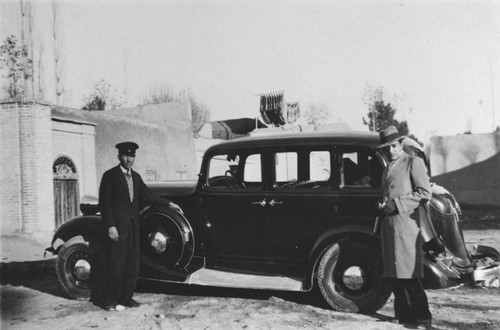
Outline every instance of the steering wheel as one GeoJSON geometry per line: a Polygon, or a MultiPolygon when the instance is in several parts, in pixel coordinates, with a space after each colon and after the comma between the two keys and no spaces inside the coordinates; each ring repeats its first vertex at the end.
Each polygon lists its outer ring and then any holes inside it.
{"type": "Polygon", "coordinates": [[[229,188],[234,187],[241,187],[246,188],[246,186],[243,182],[239,182],[239,181],[235,173],[231,170],[227,170],[225,173],[225,176],[226,184],[229,188]]]}
{"type": "Polygon", "coordinates": [[[234,172],[230,170],[227,170],[225,173],[225,179],[227,187],[231,188],[236,186],[237,188],[237,183],[236,176],[234,172]]]}

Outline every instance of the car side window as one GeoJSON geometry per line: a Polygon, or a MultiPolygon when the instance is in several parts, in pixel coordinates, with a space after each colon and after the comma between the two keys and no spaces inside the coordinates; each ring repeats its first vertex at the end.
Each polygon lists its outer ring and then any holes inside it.
{"type": "Polygon", "coordinates": [[[368,187],[380,187],[380,183],[383,169],[383,166],[378,158],[373,153],[366,151],[354,151],[350,152],[345,152],[342,154],[341,171],[341,180],[342,186],[368,187]]]}
{"type": "Polygon", "coordinates": [[[275,164],[276,182],[281,185],[297,181],[298,177],[298,157],[296,152],[279,152],[275,154],[275,164]]]}
{"type": "Polygon", "coordinates": [[[331,174],[330,151],[313,151],[309,153],[310,173],[310,180],[321,182],[327,182],[330,178],[331,174]]]}
{"type": "Polygon", "coordinates": [[[214,155],[209,161],[207,187],[223,190],[228,189],[256,189],[262,187],[261,160],[260,154],[250,154],[250,155],[235,153],[214,155]]]}
{"type": "Polygon", "coordinates": [[[278,189],[300,189],[321,188],[330,187],[331,183],[330,179],[331,175],[331,159],[329,151],[320,151],[298,150],[300,151],[282,152],[277,152],[274,157],[275,161],[275,180],[274,187],[278,189]]]}
{"type": "Polygon", "coordinates": [[[243,174],[243,182],[244,186],[248,189],[255,188],[260,188],[262,184],[261,155],[259,154],[253,154],[246,157],[245,162],[243,169],[244,169],[243,174]]]}

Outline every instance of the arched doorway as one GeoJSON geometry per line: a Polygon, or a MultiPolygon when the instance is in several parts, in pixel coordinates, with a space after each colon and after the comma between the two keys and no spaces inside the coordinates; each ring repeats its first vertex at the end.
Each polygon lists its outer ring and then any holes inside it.
{"type": "Polygon", "coordinates": [[[56,228],[66,221],[77,215],[78,209],[78,202],[79,198],[78,193],[78,175],[73,161],[69,157],[63,156],[59,156],[55,161],[53,165],[54,200],[56,228]]]}

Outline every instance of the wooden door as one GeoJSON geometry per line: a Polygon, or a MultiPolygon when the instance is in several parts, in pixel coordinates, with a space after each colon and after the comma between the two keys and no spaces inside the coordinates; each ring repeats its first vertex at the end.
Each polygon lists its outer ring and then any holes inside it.
{"type": "Polygon", "coordinates": [[[78,208],[77,197],[77,180],[59,179],[54,179],[54,194],[55,212],[56,228],[58,227],[66,221],[77,215],[78,208]]]}
{"type": "Polygon", "coordinates": [[[55,224],[57,228],[66,221],[74,217],[78,214],[78,202],[79,198],[78,193],[78,177],[75,165],[69,157],[61,156],[53,163],[53,176],[54,196],[55,218],[55,224]]]}

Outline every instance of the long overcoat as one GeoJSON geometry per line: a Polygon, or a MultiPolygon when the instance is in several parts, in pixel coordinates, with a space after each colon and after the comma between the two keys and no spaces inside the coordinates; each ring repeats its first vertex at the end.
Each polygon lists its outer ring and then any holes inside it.
{"type": "Polygon", "coordinates": [[[383,199],[394,199],[397,209],[397,215],[387,216],[382,219],[380,228],[382,245],[383,269],[383,277],[404,279],[415,278],[423,278],[423,268],[422,239],[420,233],[419,212],[423,212],[423,205],[431,198],[431,189],[429,179],[425,165],[421,158],[411,156],[404,152],[385,168],[382,176],[381,195],[383,199]]]}

